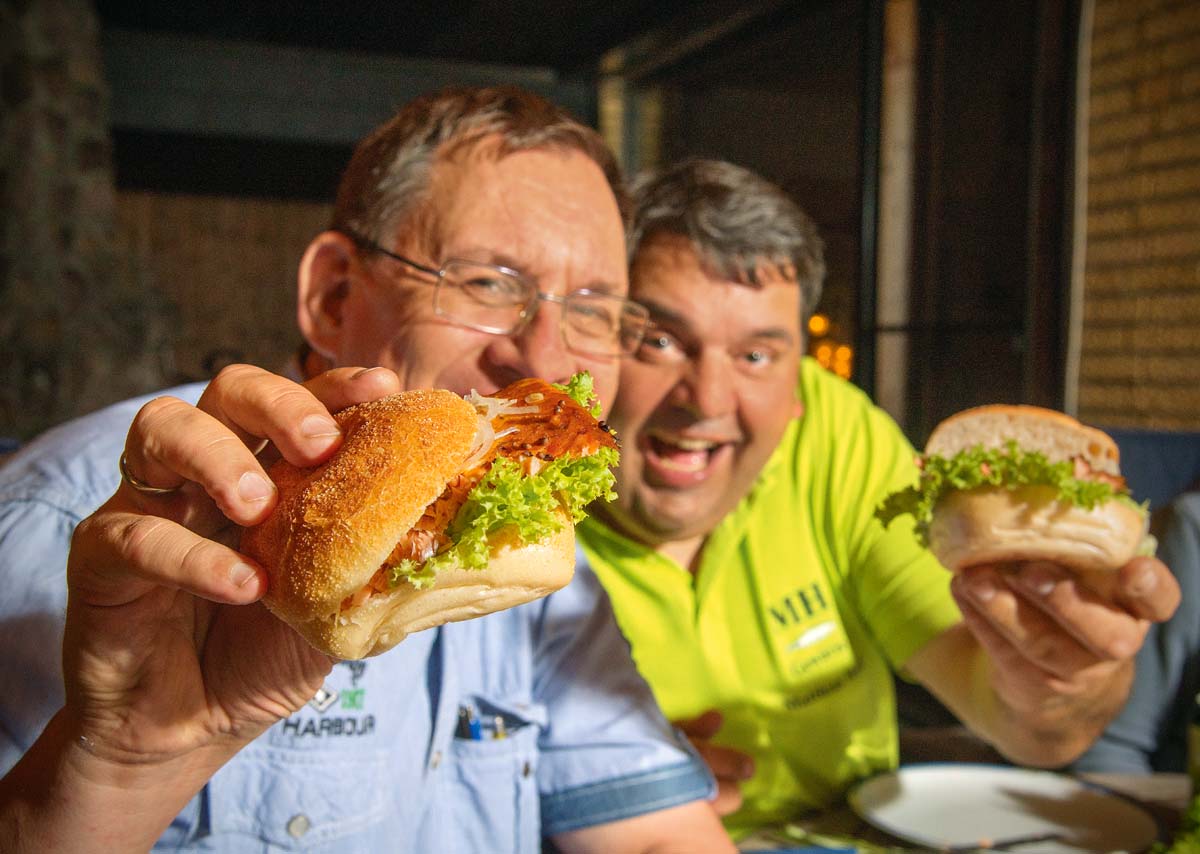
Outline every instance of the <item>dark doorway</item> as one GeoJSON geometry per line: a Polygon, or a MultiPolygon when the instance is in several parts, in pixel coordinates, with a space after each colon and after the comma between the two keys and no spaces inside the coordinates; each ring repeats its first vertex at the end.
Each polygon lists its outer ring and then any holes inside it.
{"type": "Polygon", "coordinates": [[[922,442],[936,423],[957,410],[986,402],[1022,402],[1062,408],[1070,268],[1075,63],[1079,13],[1078,0],[1011,0],[1003,4],[924,0],[919,5],[919,65],[910,380],[906,426],[911,437],[922,442]]]}

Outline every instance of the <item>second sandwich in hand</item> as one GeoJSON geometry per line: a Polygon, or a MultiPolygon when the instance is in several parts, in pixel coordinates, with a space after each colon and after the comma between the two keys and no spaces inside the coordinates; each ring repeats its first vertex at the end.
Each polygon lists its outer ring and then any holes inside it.
{"type": "Polygon", "coordinates": [[[1034,406],[989,405],[966,410],[948,418],[935,428],[918,463],[922,471],[918,483],[887,498],[876,513],[885,524],[900,515],[913,514],[917,534],[948,569],[956,571],[974,564],[1045,560],[1075,569],[1102,592],[1109,587],[1116,571],[1138,553],[1153,554],[1154,542],[1147,534],[1147,510],[1134,501],[1120,472],[1118,447],[1108,435],[1059,412],[1034,406]]]}
{"type": "Polygon", "coordinates": [[[267,521],[243,532],[240,549],[268,569],[269,585],[264,604],[320,650],[338,659],[362,658],[388,650],[412,632],[497,611],[544,596],[568,583],[574,572],[574,526],[594,499],[611,500],[618,446],[612,432],[594,417],[590,375],[578,374],[564,387],[530,377],[490,395],[459,396],[445,389],[408,391],[349,408],[334,415],[346,437],[336,454],[320,466],[300,469],[281,460],[268,471],[279,489],[279,503],[267,521]]]}

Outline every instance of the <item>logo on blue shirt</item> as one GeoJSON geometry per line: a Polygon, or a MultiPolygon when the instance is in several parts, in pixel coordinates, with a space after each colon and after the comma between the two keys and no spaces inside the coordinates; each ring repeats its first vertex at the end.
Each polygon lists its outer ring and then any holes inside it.
{"type": "MultiPolygon", "coordinates": [[[[318,718],[297,713],[283,722],[282,729],[285,734],[302,737],[310,736],[314,737],[361,736],[373,733],[375,726],[374,716],[370,714],[360,716],[344,715],[318,718]]],[[[364,711],[366,706],[366,687],[357,687],[366,672],[367,664],[362,661],[339,662],[349,670],[350,686],[339,690],[329,684],[324,684],[308,702],[307,706],[322,716],[335,706],[344,712],[364,711]]]]}

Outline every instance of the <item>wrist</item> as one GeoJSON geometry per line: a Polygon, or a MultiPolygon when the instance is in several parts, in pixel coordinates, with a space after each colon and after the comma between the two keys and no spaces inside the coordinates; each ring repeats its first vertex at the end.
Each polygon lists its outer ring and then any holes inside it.
{"type": "Polygon", "coordinates": [[[992,683],[1008,736],[1001,740],[1009,747],[1000,749],[1012,761],[1036,767],[1059,767],[1073,761],[1091,745],[1122,707],[1132,681],[1133,670],[1131,661],[1099,663],[1073,676],[1069,683],[1046,684],[1038,686],[992,683]]]}
{"type": "Polygon", "coordinates": [[[81,852],[149,849],[174,817],[235,750],[207,748],[163,759],[124,760],[88,738],[66,710],[60,709],[28,751],[0,783],[0,837],[13,844],[14,852],[58,850],[81,852]]]}

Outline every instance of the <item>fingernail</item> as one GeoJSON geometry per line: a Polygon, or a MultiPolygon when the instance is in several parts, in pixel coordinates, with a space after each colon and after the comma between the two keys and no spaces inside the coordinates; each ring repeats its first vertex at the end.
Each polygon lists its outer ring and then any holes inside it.
{"type": "Polygon", "coordinates": [[[1021,575],[1021,580],[1026,587],[1038,595],[1044,597],[1049,595],[1057,585],[1059,579],[1041,570],[1031,569],[1021,575]]]}
{"type": "Polygon", "coordinates": [[[307,439],[331,438],[340,434],[337,424],[331,419],[325,416],[311,415],[304,418],[300,426],[302,435],[307,439]]]}
{"type": "Polygon", "coordinates": [[[987,602],[994,598],[996,592],[996,588],[992,580],[986,579],[972,579],[969,583],[969,589],[972,596],[976,599],[982,602],[987,602]]]}
{"type": "Polygon", "coordinates": [[[246,472],[241,477],[238,484],[238,495],[244,502],[255,503],[265,501],[274,495],[275,487],[271,482],[256,472],[246,472]]]}
{"type": "Polygon", "coordinates": [[[365,368],[357,372],[352,376],[351,380],[357,380],[364,376],[373,372],[384,370],[381,366],[374,366],[376,367],[365,368]]]}
{"type": "Polygon", "coordinates": [[[1135,596],[1139,597],[1143,597],[1151,593],[1156,587],[1158,583],[1158,574],[1154,571],[1150,569],[1146,569],[1136,576],[1130,587],[1130,593],[1135,596]]]}
{"type": "Polygon", "coordinates": [[[237,587],[243,587],[257,575],[257,571],[253,566],[243,563],[236,563],[230,570],[229,576],[232,583],[237,587]]]}

